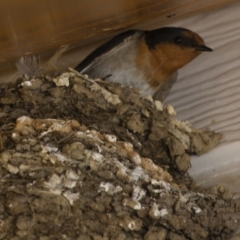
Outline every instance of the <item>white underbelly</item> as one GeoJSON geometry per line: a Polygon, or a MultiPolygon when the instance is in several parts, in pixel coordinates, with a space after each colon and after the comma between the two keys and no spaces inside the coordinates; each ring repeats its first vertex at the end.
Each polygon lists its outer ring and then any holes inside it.
{"type": "Polygon", "coordinates": [[[130,86],[137,88],[141,90],[143,96],[153,95],[155,91],[149,87],[149,85],[146,80],[143,70],[137,68],[135,64],[135,58],[136,54],[135,51],[135,47],[132,46],[122,51],[115,54],[110,57],[103,59],[97,64],[93,67],[85,72],[88,76],[95,79],[98,78],[103,79],[107,81],[121,83],[119,84],[130,86]]]}

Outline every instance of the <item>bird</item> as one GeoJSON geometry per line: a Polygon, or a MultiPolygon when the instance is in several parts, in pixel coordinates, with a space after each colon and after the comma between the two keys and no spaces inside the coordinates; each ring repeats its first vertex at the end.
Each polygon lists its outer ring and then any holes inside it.
{"type": "Polygon", "coordinates": [[[146,96],[151,95],[154,99],[162,101],[165,99],[176,80],[178,75],[178,70],[193,60],[203,52],[211,52],[213,50],[205,45],[204,40],[196,33],[188,29],[179,27],[163,27],[152,30],[129,30],[121,33],[97,48],[92,52],[75,67],[77,71],[88,76],[93,79],[100,79],[111,82],[116,82],[126,86],[131,86],[140,89],[142,96],[146,96]]]}

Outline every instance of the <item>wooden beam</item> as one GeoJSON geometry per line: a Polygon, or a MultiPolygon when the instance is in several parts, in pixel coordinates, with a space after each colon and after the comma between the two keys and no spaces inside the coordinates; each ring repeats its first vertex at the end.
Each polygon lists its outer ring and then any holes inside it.
{"type": "Polygon", "coordinates": [[[20,0],[12,0],[8,1],[0,0],[0,61],[1,65],[0,70],[5,65],[4,63],[14,60],[26,54],[37,54],[52,51],[56,51],[61,45],[68,44],[81,45],[105,39],[123,30],[134,27],[142,28],[146,27],[150,28],[151,22],[157,22],[161,26],[179,18],[192,14],[199,11],[204,11],[222,6],[234,2],[234,0],[150,0],[85,0],[73,0],[69,1],[65,0],[20,0]]]}

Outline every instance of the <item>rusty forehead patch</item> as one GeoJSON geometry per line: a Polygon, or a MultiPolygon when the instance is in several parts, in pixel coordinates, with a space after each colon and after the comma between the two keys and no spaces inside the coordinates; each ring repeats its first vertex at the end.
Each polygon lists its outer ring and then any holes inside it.
{"type": "Polygon", "coordinates": [[[197,43],[202,44],[204,43],[203,39],[197,34],[191,31],[183,31],[182,35],[183,33],[183,37],[184,35],[187,39],[188,38],[194,39],[197,43]]]}

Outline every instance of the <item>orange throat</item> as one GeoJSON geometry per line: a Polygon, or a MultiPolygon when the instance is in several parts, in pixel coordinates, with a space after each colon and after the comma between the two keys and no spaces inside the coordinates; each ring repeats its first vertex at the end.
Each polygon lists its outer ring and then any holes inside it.
{"type": "Polygon", "coordinates": [[[144,40],[143,40],[138,43],[137,49],[136,60],[135,58],[137,68],[142,70],[150,86],[155,89],[162,85],[166,81],[178,70],[190,62],[198,56],[201,53],[190,48],[183,48],[170,44],[164,43],[160,44],[150,51],[144,40]]]}

